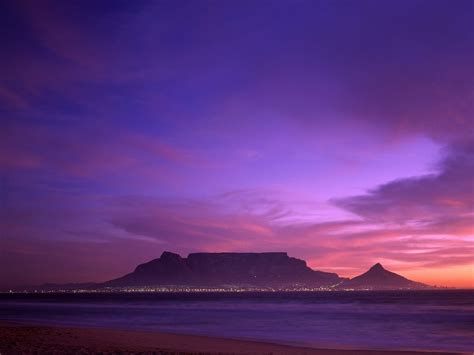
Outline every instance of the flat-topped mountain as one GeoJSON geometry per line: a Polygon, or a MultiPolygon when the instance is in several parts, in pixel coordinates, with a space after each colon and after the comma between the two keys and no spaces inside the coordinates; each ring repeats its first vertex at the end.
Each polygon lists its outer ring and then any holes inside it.
{"type": "Polygon", "coordinates": [[[368,271],[358,276],[348,280],[346,280],[338,287],[344,289],[359,289],[382,290],[409,289],[417,289],[428,288],[428,285],[410,280],[400,275],[387,270],[379,263],[377,263],[371,267],[368,271]]]}
{"type": "Polygon", "coordinates": [[[144,286],[157,287],[164,286],[174,289],[202,287],[216,288],[223,287],[227,289],[247,287],[265,288],[270,287],[279,289],[288,288],[294,289],[323,287],[335,290],[393,290],[424,289],[432,287],[422,283],[413,281],[387,270],[378,262],[366,272],[351,279],[339,277],[337,274],[313,270],[309,268],[304,260],[288,256],[286,252],[246,253],[193,253],[184,258],[177,254],[164,251],[161,257],[137,266],[134,271],[119,278],[102,283],[62,284],[47,284],[17,288],[22,291],[66,291],[96,289],[102,289],[106,287],[127,287],[144,286]]]}
{"type": "Polygon", "coordinates": [[[106,282],[103,286],[117,287],[136,286],[178,285],[195,286],[220,286],[225,285],[271,287],[282,287],[294,285],[314,287],[335,285],[343,281],[337,274],[313,270],[307,266],[305,261],[296,258],[290,257],[284,252],[250,253],[193,253],[184,258],[177,254],[165,251],[159,258],[137,266],[133,272],[119,278],[106,282]]]}

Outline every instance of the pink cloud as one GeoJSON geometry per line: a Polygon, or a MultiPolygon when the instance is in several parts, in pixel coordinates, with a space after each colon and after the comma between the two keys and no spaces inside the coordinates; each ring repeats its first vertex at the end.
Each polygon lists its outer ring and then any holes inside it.
{"type": "MultiPolygon", "coordinates": [[[[407,225],[374,224],[364,220],[344,220],[320,223],[281,222],[278,217],[281,213],[278,200],[257,200],[253,204],[254,210],[226,208],[226,202],[221,197],[205,200],[167,199],[142,196],[107,197],[101,196],[70,196],[60,192],[45,194],[45,200],[17,202],[2,212],[2,220],[10,222],[1,226],[5,234],[4,250],[6,254],[21,260],[29,255],[35,257],[19,269],[31,272],[30,279],[39,280],[46,269],[64,260],[64,273],[52,273],[50,281],[99,281],[128,271],[138,263],[157,257],[164,250],[170,250],[184,254],[199,251],[287,251],[293,256],[306,259],[313,268],[337,272],[343,276],[353,276],[363,271],[373,263],[381,261],[388,267],[399,272],[437,267],[449,267],[468,264],[474,241],[460,231],[473,225],[471,220],[453,218],[430,223],[407,225]],[[68,263],[67,256],[73,250],[86,252],[88,248],[93,251],[86,258],[87,263],[79,275],[70,270],[83,261],[74,260],[68,263]],[[45,263],[36,273],[30,270],[32,263],[45,263]],[[54,242],[54,255],[43,252],[54,242]],[[113,258],[119,255],[125,265],[117,265],[113,258]],[[48,206],[40,211],[37,204],[48,206]],[[96,273],[97,268],[101,268],[101,274],[96,273]]],[[[249,203],[249,195],[245,191],[243,199],[249,203]]],[[[238,193],[234,191],[230,195],[238,199],[238,193]]]]}
{"type": "Polygon", "coordinates": [[[5,87],[0,86],[0,102],[2,102],[6,105],[10,106],[13,108],[23,110],[31,107],[30,106],[29,104],[25,99],[25,98],[11,90],[5,87]]]}
{"type": "Polygon", "coordinates": [[[138,181],[148,177],[154,181],[166,179],[170,172],[165,164],[193,164],[198,161],[193,153],[170,145],[156,137],[131,132],[111,131],[106,130],[90,132],[84,127],[79,126],[71,130],[57,132],[48,128],[32,124],[25,125],[11,124],[0,134],[2,141],[0,148],[0,166],[11,171],[19,170],[36,171],[40,169],[82,178],[101,178],[108,174],[120,173],[126,176],[132,174],[138,181]]]}

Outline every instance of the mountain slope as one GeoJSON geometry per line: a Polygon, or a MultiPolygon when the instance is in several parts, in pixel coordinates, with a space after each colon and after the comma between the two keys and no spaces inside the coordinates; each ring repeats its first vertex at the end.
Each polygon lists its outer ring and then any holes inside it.
{"type": "Polygon", "coordinates": [[[406,289],[418,289],[427,288],[430,286],[410,280],[400,275],[387,270],[379,263],[377,263],[366,272],[349,280],[345,281],[338,287],[344,289],[360,289],[383,290],[406,289]]]}

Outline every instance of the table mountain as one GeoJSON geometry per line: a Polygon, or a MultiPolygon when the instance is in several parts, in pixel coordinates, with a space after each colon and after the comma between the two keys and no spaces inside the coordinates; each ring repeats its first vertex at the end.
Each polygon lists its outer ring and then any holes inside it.
{"type": "Polygon", "coordinates": [[[159,258],[137,266],[133,272],[119,278],[106,282],[102,286],[117,287],[140,286],[175,285],[198,286],[209,286],[214,287],[224,285],[267,287],[303,286],[314,287],[335,285],[343,281],[337,274],[312,270],[307,266],[305,261],[296,258],[290,257],[284,252],[250,253],[190,253],[186,259],[177,254],[165,251],[159,258]]]}

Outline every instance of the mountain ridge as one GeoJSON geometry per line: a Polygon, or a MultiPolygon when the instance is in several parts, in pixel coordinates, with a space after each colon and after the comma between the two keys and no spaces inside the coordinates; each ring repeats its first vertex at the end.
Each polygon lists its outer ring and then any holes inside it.
{"type": "Polygon", "coordinates": [[[216,253],[190,253],[186,259],[175,253],[164,251],[160,257],[137,266],[134,271],[119,278],[108,281],[102,284],[106,287],[140,286],[145,285],[191,285],[195,286],[224,285],[282,287],[297,284],[305,285],[314,287],[335,285],[343,281],[337,274],[314,270],[308,267],[304,260],[291,257],[285,252],[247,253],[234,253],[230,252],[216,253]]]}
{"type": "Polygon", "coordinates": [[[191,253],[185,258],[173,252],[164,251],[161,256],[136,266],[133,271],[120,277],[104,282],[56,284],[45,284],[38,286],[23,287],[22,290],[69,291],[77,289],[86,290],[117,289],[133,287],[153,287],[157,286],[172,289],[203,287],[232,289],[232,287],[254,289],[291,289],[295,290],[304,289],[349,290],[386,290],[425,289],[434,287],[422,283],[410,280],[400,275],[385,269],[380,263],[376,263],[365,272],[350,279],[341,277],[335,273],[314,270],[307,266],[306,261],[289,256],[286,252],[241,253],[231,252],[209,253],[191,253]]]}

